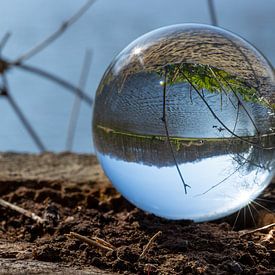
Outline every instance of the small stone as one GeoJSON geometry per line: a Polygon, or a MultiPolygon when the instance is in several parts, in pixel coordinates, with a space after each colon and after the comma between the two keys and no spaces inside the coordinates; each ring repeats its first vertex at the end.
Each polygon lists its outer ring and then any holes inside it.
{"type": "Polygon", "coordinates": [[[241,274],[243,271],[243,269],[239,263],[235,261],[233,261],[230,265],[230,267],[233,272],[237,274],[241,274]]]}

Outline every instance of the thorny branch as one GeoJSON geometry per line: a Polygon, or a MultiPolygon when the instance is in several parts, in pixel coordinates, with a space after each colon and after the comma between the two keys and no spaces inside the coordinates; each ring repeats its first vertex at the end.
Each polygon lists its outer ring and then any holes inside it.
{"type": "Polygon", "coordinates": [[[97,1],[95,0],[87,0],[87,2],[70,18],[66,21],[54,32],[31,49],[19,57],[14,61],[9,61],[1,57],[1,52],[3,48],[6,44],[11,34],[10,33],[6,33],[0,42],[0,75],[2,75],[3,83],[3,87],[0,87],[0,96],[4,96],[8,101],[36,145],[40,151],[45,151],[46,149],[39,137],[19,106],[13,98],[10,93],[8,82],[6,76],[6,72],[12,68],[16,67],[29,72],[36,74],[56,83],[62,86],[68,90],[72,92],[80,99],[81,99],[90,106],[91,106],[93,102],[92,98],[87,95],[82,91],[81,87],[79,88],[67,81],[59,77],[44,70],[29,65],[23,64],[23,62],[40,52],[52,43],[58,38],[73,24],[97,1]]]}
{"type": "Polygon", "coordinates": [[[46,151],[46,148],[36,132],[29,121],[28,120],[23,113],[21,109],[14,99],[10,92],[7,79],[5,74],[2,75],[2,76],[4,83],[4,88],[5,94],[4,94],[11,106],[14,111],[18,117],[29,134],[41,152],[46,151]]]}
{"type": "Polygon", "coordinates": [[[92,105],[93,100],[81,90],[79,88],[67,81],[46,71],[30,65],[22,64],[14,64],[19,68],[41,76],[50,80],[62,86],[75,94],[81,98],[85,102],[90,106],[92,105]]]}
{"type": "Polygon", "coordinates": [[[61,25],[55,32],[51,34],[46,38],[31,49],[16,59],[12,64],[13,65],[20,63],[23,61],[25,61],[30,58],[36,54],[40,52],[62,35],[65,31],[81,17],[96,1],[97,0],[88,0],[75,14],[61,25]]]}

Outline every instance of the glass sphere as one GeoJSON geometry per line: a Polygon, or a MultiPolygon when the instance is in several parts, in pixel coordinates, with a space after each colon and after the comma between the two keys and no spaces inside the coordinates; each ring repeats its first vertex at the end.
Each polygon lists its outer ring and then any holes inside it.
{"type": "Polygon", "coordinates": [[[161,28],[141,36],[124,49],[114,60],[105,73],[96,93],[93,118],[93,135],[97,156],[105,172],[117,190],[127,199],[139,208],[156,215],[170,219],[190,219],[196,221],[212,220],[231,214],[256,198],[272,179],[275,169],[275,118],[274,114],[275,102],[274,70],[264,57],[250,44],[238,36],[220,28],[196,24],[181,24],[161,28]]]}

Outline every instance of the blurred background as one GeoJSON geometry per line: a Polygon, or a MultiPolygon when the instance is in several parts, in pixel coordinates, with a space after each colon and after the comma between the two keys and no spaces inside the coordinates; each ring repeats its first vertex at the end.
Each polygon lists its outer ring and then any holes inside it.
{"type": "MultiPolygon", "coordinates": [[[[121,0],[98,0],[89,10],[56,41],[40,53],[29,59],[26,63],[50,72],[77,85],[78,84],[86,49],[92,49],[92,64],[85,92],[93,98],[102,75],[113,58],[128,44],[134,39],[147,32],[166,25],[189,22],[211,24],[207,0],[141,0],[137,1],[121,0]]],[[[26,72],[14,67],[7,73],[11,93],[49,151],[61,152],[65,150],[70,115],[75,97],[65,89],[48,80],[26,72]]],[[[53,32],[66,20],[78,10],[86,1],[64,0],[30,0],[26,1],[16,0],[0,0],[0,39],[8,31],[12,33],[2,53],[4,58],[11,60],[16,58],[53,32]]],[[[275,61],[275,0],[241,0],[214,0],[219,25],[243,37],[257,47],[267,58],[274,67],[275,61]]],[[[0,151],[39,152],[35,144],[8,103],[3,95],[0,99],[0,151]]],[[[92,141],[91,129],[92,109],[86,105],[82,103],[72,151],[90,153],[94,152],[92,141]]]]}

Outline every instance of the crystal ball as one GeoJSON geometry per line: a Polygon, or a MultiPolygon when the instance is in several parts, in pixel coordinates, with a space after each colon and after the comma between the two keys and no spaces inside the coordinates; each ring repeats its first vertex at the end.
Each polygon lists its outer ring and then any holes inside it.
{"type": "Polygon", "coordinates": [[[275,85],[273,68],[258,50],[239,36],[220,28],[197,24],[179,24],[158,29],[141,36],[126,47],[112,62],[104,74],[96,93],[92,125],[95,148],[98,159],[106,174],[116,189],[128,200],[140,209],[168,219],[190,219],[198,222],[217,219],[237,211],[254,200],[273,179],[275,168],[275,85]]]}

